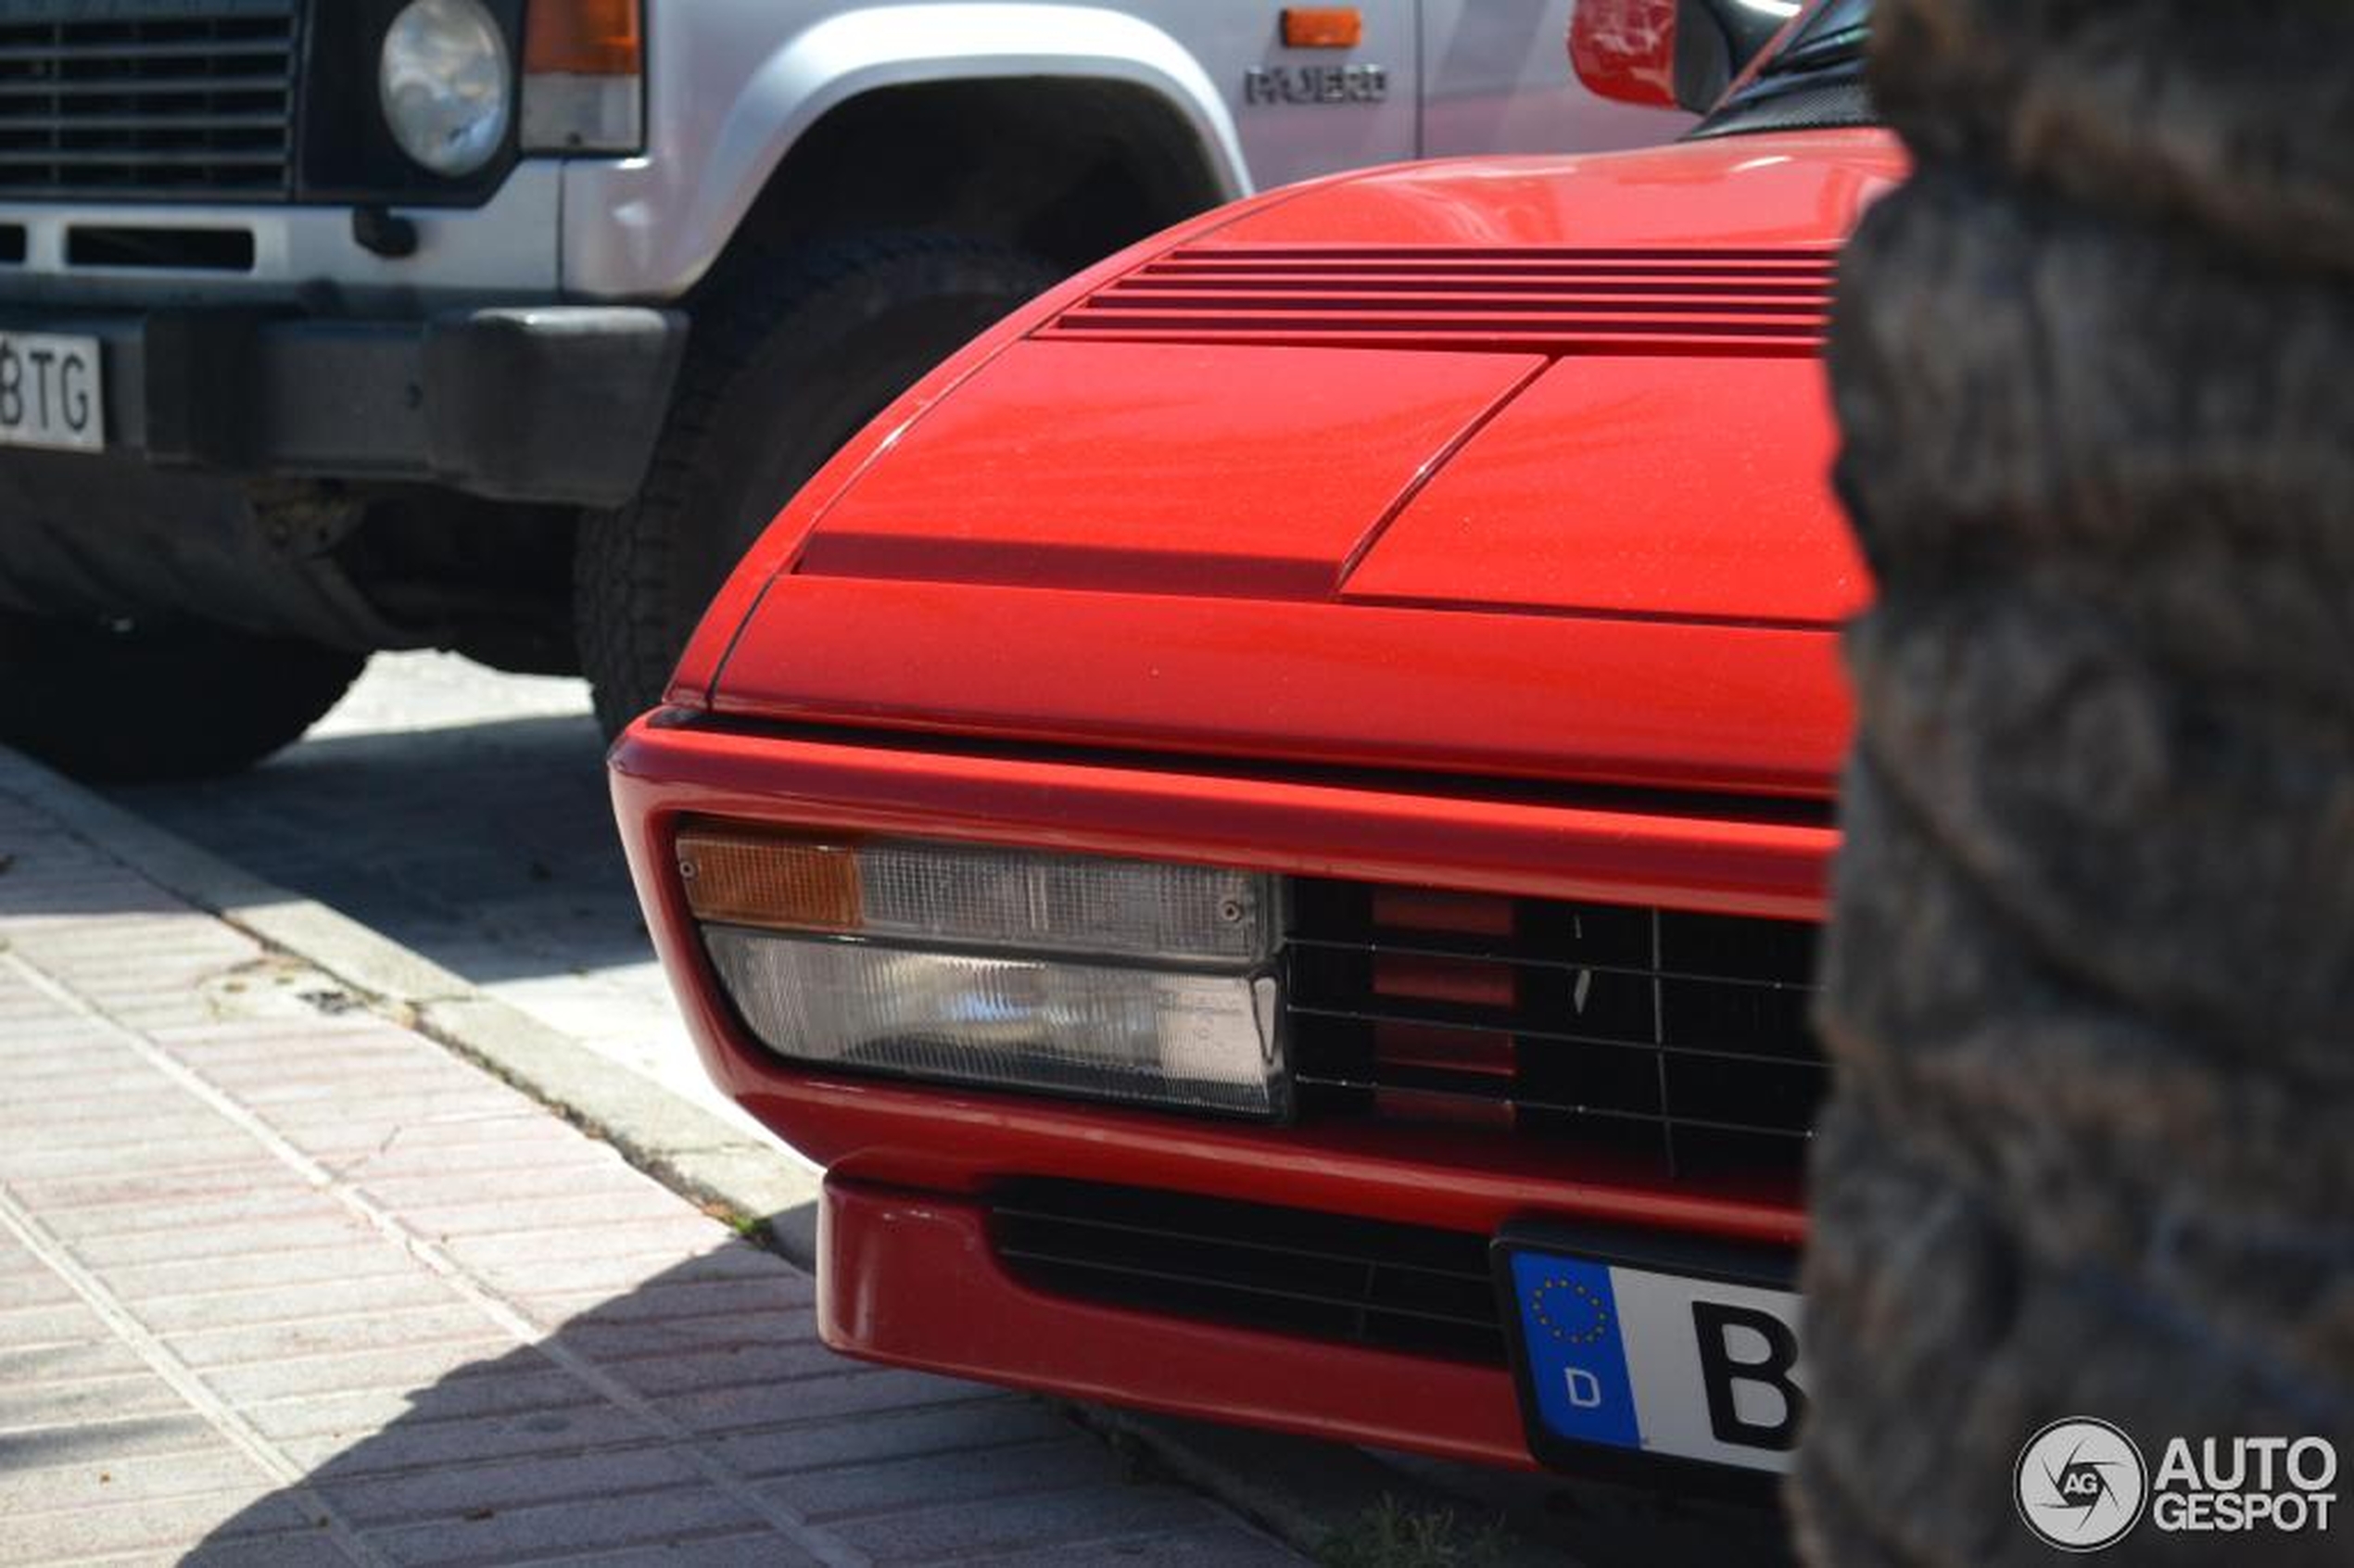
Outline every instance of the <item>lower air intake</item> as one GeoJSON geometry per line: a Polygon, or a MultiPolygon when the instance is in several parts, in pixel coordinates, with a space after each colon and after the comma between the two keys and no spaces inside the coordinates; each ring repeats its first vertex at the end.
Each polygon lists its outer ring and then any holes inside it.
{"type": "Polygon", "coordinates": [[[1022,1283],[1049,1293],[1274,1332],[1500,1366],[1506,1355],[1484,1236],[1288,1208],[1086,1183],[1034,1181],[1001,1188],[992,1206],[993,1236],[999,1258],[1022,1283]]]}

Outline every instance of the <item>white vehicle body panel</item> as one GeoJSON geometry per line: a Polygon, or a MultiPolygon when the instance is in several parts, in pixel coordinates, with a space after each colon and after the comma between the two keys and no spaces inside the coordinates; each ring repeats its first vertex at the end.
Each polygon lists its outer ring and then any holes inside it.
{"type": "Polygon", "coordinates": [[[1576,82],[1569,65],[1565,40],[1575,0],[1420,0],[1422,25],[1421,134],[1416,157],[1431,158],[1500,152],[1582,151],[1657,144],[1677,135],[1692,120],[1685,112],[1619,104],[1598,97],[1576,82]]]}
{"type": "Polygon", "coordinates": [[[328,206],[59,202],[36,204],[0,202],[0,222],[24,225],[27,257],[21,265],[0,267],[0,301],[150,309],[196,304],[274,303],[328,295],[335,308],[362,312],[424,315],[441,306],[551,300],[561,291],[556,237],[561,226],[562,164],[551,158],[521,161],[490,201],[477,209],[406,209],[420,233],[417,254],[401,259],[376,256],[355,241],[350,209],[328,206]],[[68,242],[73,229],[114,226],[146,229],[236,230],[252,236],[255,266],[246,272],[67,265],[68,242]]]}
{"type": "Polygon", "coordinates": [[[1226,196],[1355,167],[1460,152],[1580,150],[1657,142],[1673,134],[1690,117],[1605,103],[1574,82],[1564,48],[1572,0],[1361,0],[1364,39],[1354,50],[1285,48],[1280,37],[1280,6],[1266,0],[1140,0],[1124,6],[912,0],[816,13],[779,41],[778,6],[766,0],[676,0],[654,6],[649,49],[655,65],[649,107],[651,158],[575,161],[567,167],[563,272],[567,291],[579,297],[671,298],[705,272],[794,142],[829,111],[868,91],[929,82],[1035,77],[1124,82],[1155,92],[1192,130],[1226,196]],[[1378,67],[1388,87],[1381,102],[1255,102],[1246,84],[1252,70],[1293,71],[1378,67]]]}
{"type": "Polygon", "coordinates": [[[647,154],[628,158],[525,158],[484,207],[399,209],[420,233],[415,255],[377,256],[352,237],[349,209],[339,205],[0,201],[0,223],[24,226],[25,259],[0,267],[0,302],[151,308],[205,303],[289,303],[372,314],[425,314],[446,307],[540,300],[675,300],[709,271],[797,140],[832,110],[867,92],[934,82],[1039,79],[1122,83],[1154,95],[1196,145],[1215,189],[1230,196],[1335,171],[1427,156],[1494,151],[1578,150],[1656,141],[1675,133],[1683,117],[1603,103],[1574,82],[1563,46],[1573,0],[1360,0],[1365,35],[1355,49],[1292,49],[1283,45],[1275,0],[1135,0],[1123,6],[1063,0],[873,0],[849,5],[786,0],[648,0],[647,154]],[[251,236],[256,264],[247,272],[70,264],[68,236],[75,225],[236,230],[251,236]],[[1253,71],[1297,85],[1335,69],[1379,73],[1385,92],[1337,102],[1248,87],[1253,71]]]}
{"type": "Polygon", "coordinates": [[[1206,150],[1228,196],[1250,188],[1234,120],[1198,60],[1168,33],[1136,16],[1101,7],[1033,4],[927,4],[868,6],[819,18],[776,47],[776,6],[760,0],[698,0],[654,7],[648,52],[657,61],[649,101],[649,144],[659,156],[616,160],[576,160],[567,168],[563,273],[568,293],[584,297],[671,297],[690,287],[721,253],[713,238],[730,234],[793,143],[829,111],[864,92],[920,82],[1051,77],[1128,82],[1155,92],[1178,109],[1206,150]]]}

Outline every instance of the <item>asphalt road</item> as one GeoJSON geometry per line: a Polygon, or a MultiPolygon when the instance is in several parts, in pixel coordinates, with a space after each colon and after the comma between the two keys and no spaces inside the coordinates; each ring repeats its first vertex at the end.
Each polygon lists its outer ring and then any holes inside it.
{"type": "MultiPolygon", "coordinates": [[[[649,945],[612,822],[601,764],[603,750],[581,680],[503,676],[444,653],[380,654],[344,702],[302,741],[245,776],[208,783],[116,790],[117,802],[266,879],[335,907],[638,1072],[749,1126],[704,1081],[649,945]]],[[[1464,1519],[1500,1515],[1523,1546],[1543,1544],[1592,1565],[1775,1564],[1790,1561],[1766,1515],[1639,1492],[1408,1460],[1390,1461],[1405,1477],[1462,1499],[1464,1519]]]]}

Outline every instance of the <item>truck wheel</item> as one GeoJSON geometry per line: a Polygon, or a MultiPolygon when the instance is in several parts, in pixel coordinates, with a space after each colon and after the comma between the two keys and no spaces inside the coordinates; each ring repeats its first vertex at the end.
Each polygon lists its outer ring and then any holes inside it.
{"type": "Polygon", "coordinates": [[[240,770],[297,739],[340,698],[366,663],[364,655],[296,639],[262,637],[209,625],[104,626],[0,613],[0,739],[73,776],[100,783],[192,778],[240,770]]]}
{"type": "Polygon", "coordinates": [[[735,261],[700,304],[668,423],[645,484],[629,506],[584,517],[576,555],[574,620],[582,665],[593,687],[597,717],[610,736],[658,701],[685,642],[724,577],[793,492],[846,440],[938,360],[1060,276],[1057,269],[1011,248],[941,235],[874,235],[735,261]]]}

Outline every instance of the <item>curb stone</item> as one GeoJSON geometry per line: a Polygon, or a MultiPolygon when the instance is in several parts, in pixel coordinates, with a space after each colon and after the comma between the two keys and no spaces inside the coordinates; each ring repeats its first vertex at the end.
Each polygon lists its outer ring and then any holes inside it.
{"type": "Polygon", "coordinates": [[[275,885],[183,840],[13,751],[0,746],[0,790],[17,795],[168,892],[205,909],[269,947],[289,954],[332,977],[368,1004],[486,1069],[614,1145],[632,1163],[691,1199],[721,1208],[731,1221],[760,1229],[766,1241],[804,1271],[813,1270],[818,1173],[777,1144],[758,1141],[676,1094],[639,1077],[348,917],[275,885]]]}
{"type": "MultiPolygon", "coordinates": [[[[0,791],[20,797],[101,853],[260,942],[327,974],[370,1005],[482,1068],[614,1147],[633,1164],[684,1195],[716,1208],[803,1270],[814,1272],[818,1173],[778,1145],[758,1141],[669,1090],[647,1081],[350,917],[260,878],[113,803],[19,752],[0,745],[0,791]]],[[[1118,1409],[1062,1404],[1079,1423],[1116,1447],[1133,1445],[1151,1465],[1237,1511],[1311,1558],[1385,1495],[1418,1512],[1449,1511],[1474,1529],[1489,1513],[1459,1495],[1409,1475],[1352,1447],[1118,1409]]],[[[1558,1549],[1508,1549],[1492,1568],[1564,1562],[1558,1549]]]]}

